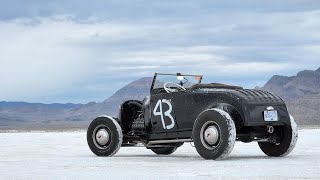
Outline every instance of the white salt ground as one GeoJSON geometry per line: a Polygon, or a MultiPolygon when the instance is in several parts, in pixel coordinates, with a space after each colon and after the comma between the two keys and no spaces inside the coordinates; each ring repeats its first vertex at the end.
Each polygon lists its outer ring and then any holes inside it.
{"type": "Polygon", "coordinates": [[[95,156],[89,149],[86,142],[86,132],[42,132],[20,133],[0,133],[0,179],[114,179],[320,179],[320,129],[299,130],[299,137],[297,145],[293,152],[286,157],[278,158],[266,157],[259,148],[256,142],[247,144],[237,142],[232,152],[227,159],[219,161],[205,160],[198,155],[195,149],[188,143],[179,148],[174,154],[167,156],[159,156],[143,147],[135,148],[121,148],[119,152],[113,157],[109,158],[95,156]]]}

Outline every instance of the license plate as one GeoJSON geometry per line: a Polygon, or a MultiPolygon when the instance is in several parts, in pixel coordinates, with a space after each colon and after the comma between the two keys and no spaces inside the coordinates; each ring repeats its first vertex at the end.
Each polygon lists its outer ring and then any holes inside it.
{"type": "Polygon", "coordinates": [[[276,110],[266,110],[268,111],[264,111],[264,120],[267,121],[278,121],[278,114],[276,110]]]}

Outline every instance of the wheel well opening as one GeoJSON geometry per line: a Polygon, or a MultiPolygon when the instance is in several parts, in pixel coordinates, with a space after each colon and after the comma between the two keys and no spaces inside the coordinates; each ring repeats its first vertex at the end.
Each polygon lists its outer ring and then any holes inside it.
{"type": "Polygon", "coordinates": [[[235,124],[236,128],[236,130],[238,130],[244,127],[244,120],[239,111],[233,106],[229,104],[224,103],[220,103],[222,104],[219,104],[213,107],[214,108],[220,109],[228,113],[231,117],[235,124]]]}

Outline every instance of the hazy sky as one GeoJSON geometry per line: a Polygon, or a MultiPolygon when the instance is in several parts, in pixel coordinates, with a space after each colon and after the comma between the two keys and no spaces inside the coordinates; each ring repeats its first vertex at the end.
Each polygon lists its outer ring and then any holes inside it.
{"type": "Polygon", "coordinates": [[[0,101],[63,102],[85,103],[91,101],[102,101],[124,85],[141,77],[152,76],[154,72],[175,72],[203,74],[205,82],[221,82],[241,85],[249,88],[263,85],[273,74],[294,75],[299,71],[305,69],[317,69],[320,65],[320,0],[313,0],[273,0],[209,1],[167,0],[156,1],[144,0],[96,0],[86,1],[70,0],[66,1],[56,0],[3,0],[0,5],[0,101]]]}

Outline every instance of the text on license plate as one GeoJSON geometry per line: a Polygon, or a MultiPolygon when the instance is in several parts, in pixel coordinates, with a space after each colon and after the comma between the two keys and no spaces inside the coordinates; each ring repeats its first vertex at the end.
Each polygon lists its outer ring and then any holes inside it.
{"type": "Polygon", "coordinates": [[[267,121],[278,121],[278,114],[276,110],[266,110],[268,111],[264,111],[264,120],[267,121]]]}

